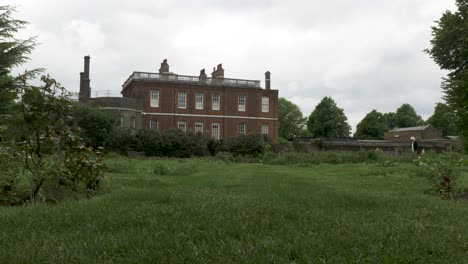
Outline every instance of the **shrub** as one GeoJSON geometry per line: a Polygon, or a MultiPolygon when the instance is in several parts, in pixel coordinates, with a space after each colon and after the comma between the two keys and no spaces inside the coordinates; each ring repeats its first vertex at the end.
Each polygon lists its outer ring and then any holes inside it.
{"type": "Polygon", "coordinates": [[[128,151],[137,149],[137,141],[135,136],[132,130],[127,128],[115,127],[112,132],[112,137],[107,141],[105,150],[108,151],[114,151],[122,155],[126,155],[128,151]]]}
{"type": "Polygon", "coordinates": [[[453,198],[454,191],[456,193],[457,180],[461,172],[461,166],[463,163],[463,156],[456,153],[443,153],[445,154],[433,155],[426,155],[420,156],[416,162],[418,166],[417,169],[416,174],[421,177],[426,178],[435,192],[445,197],[453,198]]]}
{"type": "Polygon", "coordinates": [[[263,136],[258,134],[251,134],[247,135],[241,135],[237,137],[231,138],[227,141],[227,145],[231,153],[235,156],[246,156],[259,157],[264,153],[266,145],[263,136]]]}

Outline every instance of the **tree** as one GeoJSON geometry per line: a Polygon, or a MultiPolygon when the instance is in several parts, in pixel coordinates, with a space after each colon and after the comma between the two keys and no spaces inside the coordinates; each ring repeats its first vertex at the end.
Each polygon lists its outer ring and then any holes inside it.
{"type": "Polygon", "coordinates": [[[453,111],[451,110],[449,106],[443,103],[437,103],[435,108],[434,113],[426,122],[426,123],[431,125],[442,130],[442,132],[443,136],[456,135],[457,135],[457,133],[455,123],[455,115],[453,111]]]}
{"type": "Polygon", "coordinates": [[[388,131],[388,127],[387,120],[383,114],[375,110],[373,110],[365,116],[357,126],[354,136],[360,139],[384,139],[384,133],[388,131]]]}
{"type": "Polygon", "coordinates": [[[284,98],[279,98],[279,113],[278,117],[279,121],[279,128],[278,132],[280,137],[287,139],[295,137],[300,135],[303,128],[305,124],[306,119],[304,118],[302,113],[297,105],[288,100],[284,98]]]}
{"type": "MultiPolygon", "coordinates": [[[[448,76],[443,80],[442,87],[448,105],[454,113],[456,117],[456,124],[460,133],[466,138],[468,135],[468,37],[468,3],[466,0],[456,0],[457,10],[456,12],[446,11],[432,28],[432,33],[431,48],[425,50],[443,70],[449,71],[448,76]]],[[[468,144],[465,145],[468,151],[468,144]]]]}
{"type": "Polygon", "coordinates": [[[12,77],[10,73],[12,68],[21,64],[28,60],[27,54],[30,54],[36,45],[33,37],[25,40],[20,40],[14,37],[15,34],[27,24],[27,22],[12,18],[12,13],[16,10],[10,6],[0,6],[0,114],[6,113],[8,108],[11,104],[15,96],[15,89],[17,88],[18,82],[17,78],[12,77]]]}
{"type": "Polygon", "coordinates": [[[395,120],[395,125],[400,128],[405,127],[411,127],[423,125],[423,121],[421,117],[416,112],[414,108],[409,104],[404,104],[398,108],[394,116],[395,120]]]}
{"type": "Polygon", "coordinates": [[[395,116],[395,112],[388,112],[383,114],[385,119],[386,119],[388,129],[390,130],[397,127],[396,122],[395,116]]]}
{"type": "Polygon", "coordinates": [[[332,98],[328,97],[324,97],[321,101],[316,107],[309,117],[307,123],[307,127],[312,136],[317,138],[320,137],[346,137],[350,135],[351,126],[347,122],[347,118],[344,113],[343,109],[337,107],[336,103],[332,98]]]}
{"type": "Polygon", "coordinates": [[[73,110],[72,114],[78,125],[82,129],[81,136],[86,139],[88,145],[92,146],[93,148],[104,147],[107,142],[109,142],[112,135],[115,130],[117,123],[117,118],[112,114],[108,112],[95,108],[88,107],[80,105],[76,105],[73,110]]]}

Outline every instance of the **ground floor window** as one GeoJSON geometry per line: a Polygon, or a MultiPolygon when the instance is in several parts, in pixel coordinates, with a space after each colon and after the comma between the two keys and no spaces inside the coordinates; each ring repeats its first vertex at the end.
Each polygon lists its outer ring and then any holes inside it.
{"type": "Polygon", "coordinates": [[[196,122],[195,125],[195,133],[203,133],[203,122],[196,122]]]}
{"type": "Polygon", "coordinates": [[[178,128],[184,132],[186,132],[186,122],[184,121],[179,121],[178,124],[178,128]]]}
{"type": "Polygon", "coordinates": [[[158,121],[156,120],[150,120],[150,129],[158,129],[158,121]]]}
{"type": "Polygon", "coordinates": [[[212,137],[217,140],[219,139],[219,134],[220,124],[218,123],[212,123],[212,137]]]}
{"type": "Polygon", "coordinates": [[[268,135],[269,133],[269,128],[268,124],[263,124],[261,128],[261,131],[262,135],[268,135]]]}
{"type": "Polygon", "coordinates": [[[244,123],[239,123],[238,128],[238,134],[241,135],[245,135],[246,133],[246,124],[244,123]]]}

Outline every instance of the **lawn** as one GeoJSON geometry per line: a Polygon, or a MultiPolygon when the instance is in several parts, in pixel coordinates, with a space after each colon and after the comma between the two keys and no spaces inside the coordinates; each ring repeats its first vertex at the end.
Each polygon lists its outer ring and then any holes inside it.
{"type": "MultiPolygon", "coordinates": [[[[364,164],[342,165],[319,165],[306,168],[255,164],[226,163],[221,161],[197,160],[131,160],[116,158],[108,161],[109,171],[104,182],[107,193],[88,200],[69,201],[56,205],[44,205],[0,208],[0,263],[254,263],[468,263],[468,201],[448,201],[426,193],[429,187],[424,180],[408,175],[409,165],[386,167],[364,164]]],[[[468,188],[468,177],[465,173],[461,184],[468,188]]]]}

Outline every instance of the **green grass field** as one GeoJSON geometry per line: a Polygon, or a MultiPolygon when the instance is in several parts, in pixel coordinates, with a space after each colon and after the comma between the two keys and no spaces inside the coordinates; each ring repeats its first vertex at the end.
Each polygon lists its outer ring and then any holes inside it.
{"type": "MultiPolygon", "coordinates": [[[[444,200],[424,193],[429,188],[424,179],[413,177],[407,173],[409,165],[386,167],[362,164],[350,165],[321,165],[304,168],[255,164],[240,164],[203,160],[166,161],[152,160],[131,160],[114,158],[108,162],[110,170],[104,183],[109,192],[89,200],[69,201],[59,204],[0,208],[0,263],[468,263],[468,202],[444,200]]],[[[468,187],[466,172],[461,182],[464,187],[468,187]]]]}

